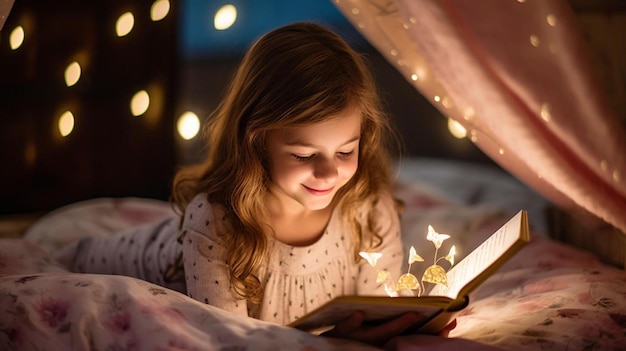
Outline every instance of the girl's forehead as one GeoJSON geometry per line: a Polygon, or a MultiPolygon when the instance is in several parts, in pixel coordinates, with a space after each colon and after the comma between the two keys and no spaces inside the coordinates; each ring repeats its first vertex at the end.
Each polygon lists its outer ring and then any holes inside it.
{"type": "Polygon", "coordinates": [[[361,113],[357,110],[350,110],[323,121],[307,125],[286,127],[270,132],[270,138],[274,139],[279,138],[282,143],[290,145],[311,146],[318,146],[326,144],[347,143],[359,139],[361,130],[361,113]]]}

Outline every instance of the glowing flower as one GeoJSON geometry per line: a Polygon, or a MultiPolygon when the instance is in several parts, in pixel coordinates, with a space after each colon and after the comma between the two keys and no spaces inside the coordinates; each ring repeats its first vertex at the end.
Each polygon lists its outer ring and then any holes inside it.
{"type": "Polygon", "coordinates": [[[446,234],[441,234],[437,233],[431,225],[429,225],[428,228],[427,240],[432,241],[435,246],[438,250],[440,248],[444,240],[445,240],[451,237],[450,236],[446,234]]]}
{"type": "Polygon", "coordinates": [[[396,290],[398,291],[403,290],[411,290],[420,289],[420,287],[418,279],[413,274],[409,273],[404,273],[406,274],[401,275],[396,286],[396,290]]]}
{"type": "Polygon", "coordinates": [[[441,284],[447,287],[448,286],[447,282],[447,278],[446,271],[441,266],[437,265],[432,265],[426,269],[423,275],[422,280],[425,282],[436,284],[441,284]]]}

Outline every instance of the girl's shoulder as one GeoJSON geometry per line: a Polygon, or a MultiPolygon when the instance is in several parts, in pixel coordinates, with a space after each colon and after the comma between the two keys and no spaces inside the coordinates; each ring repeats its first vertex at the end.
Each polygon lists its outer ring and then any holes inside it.
{"type": "Polygon", "coordinates": [[[189,229],[202,233],[208,232],[223,231],[224,223],[226,220],[226,210],[223,205],[211,202],[208,198],[206,193],[200,193],[193,198],[189,203],[185,209],[183,223],[183,227],[189,229]]]}

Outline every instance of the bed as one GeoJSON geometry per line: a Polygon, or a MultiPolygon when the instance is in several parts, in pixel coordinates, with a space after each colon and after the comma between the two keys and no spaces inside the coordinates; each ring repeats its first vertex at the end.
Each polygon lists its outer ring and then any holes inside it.
{"type": "MultiPolygon", "coordinates": [[[[494,167],[441,159],[407,158],[398,163],[396,194],[406,204],[401,220],[405,245],[415,245],[421,241],[429,224],[451,234],[462,254],[483,240],[493,227],[520,209],[528,209],[531,226],[531,242],[471,296],[471,304],[457,317],[457,326],[451,333],[449,339],[408,336],[398,337],[386,349],[415,350],[435,342],[437,350],[478,349],[529,350],[621,350],[626,344],[626,272],[603,262],[593,254],[553,240],[547,234],[549,224],[545,215],[552,205],[541,196],[502,170],[494,167]]],[[[291,328],[233,316],[172,290],[130,277],[70,273],[50,255],[76,238],[85,235],[111,235],[130,227],[161,220],[174,214],[167,202],[144,198],[97,198],[65,206],[36,219],[26,230],[0,240],[0,350],[132,349],[145,350],[326,350],[334,349],[371,350],[375,348],[363,344],[319,337],[291,328]]]]}

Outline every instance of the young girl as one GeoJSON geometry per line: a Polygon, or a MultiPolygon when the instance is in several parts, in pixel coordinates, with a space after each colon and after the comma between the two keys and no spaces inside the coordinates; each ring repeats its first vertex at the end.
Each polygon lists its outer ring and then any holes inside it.
{"type": "MultiPolygon", "coordinates": [[[[358,253],[367,249],[383,253],[378,266],[397,278],[404,263],[398,215],[390,190],[389,122],[381,111],[375,85],[362,59],[336,34],[316,24],[297,23],[273,30],[259,39],[246,54],[223,101],[205,127],[207,158],[202,164],[181,170],[174,180],[173,200],[181,212],[179,235],[173,234],[174,219],[109,240],[84,239],[80,244],[74,266],[78,271],[132,275],[186,292],[193,298],[235,313],[281,324],[288,324],[337,296],[351,294],[385,294],[384,288],[376,280],[376,273],[358,253]],[[134,247],[134,258],[99,259],[107,249],[129,254],[129,247],[134,247]],[[176,272],[184,276],[184,286],[175,284],[176,272]]],[[[379,344],[418,320],[419,316],[409,314],[380,326],[362,326],[363,316],[357,313],[327,334],[379,344]]]]}

